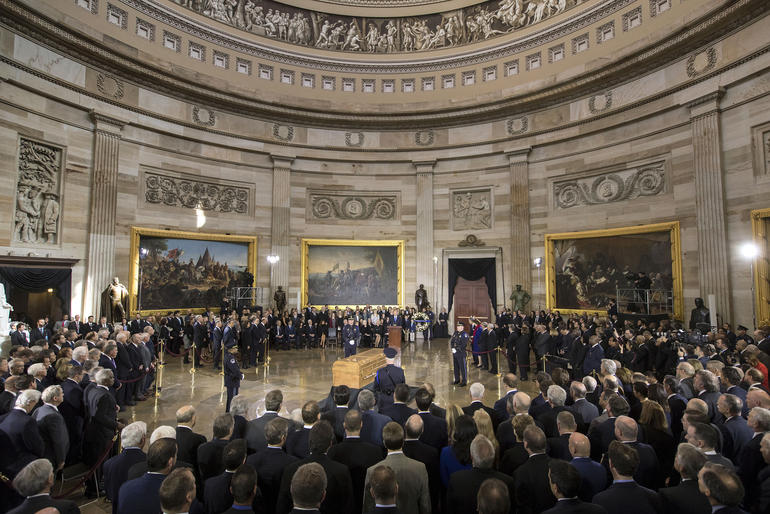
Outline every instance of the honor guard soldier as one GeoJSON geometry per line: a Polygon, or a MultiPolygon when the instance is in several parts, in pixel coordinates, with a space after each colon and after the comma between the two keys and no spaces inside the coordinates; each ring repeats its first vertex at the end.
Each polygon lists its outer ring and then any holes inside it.
{"type": "Polygon", "coordinates": [[[467,383],[467,369],[466,356],[467,346],[469,339],[469,335],[465,332],[463,323],[458,323],[457,328],[451,337],[450,344],[453,359],[454,375],[454,380],[453,385],[458,385],[463,388],[467,383]]]}
{"type": "Polygon", "coordinates": [[[344,355],[346,358],[356,354],[358,341],[360,338],[360,332],[357,326],[353,325],[353,318],[346,318],[346,321],[342,331],[342,337],[344,344],[344,355]]]}
{"type": "Polygon", "coordinates": [[[226,349],[228,353],[224,360],[224,373],[225,371],[224,381],[227,391],[226,412],[229,412],[231,402],[234,396],[238,394],[241,380],[244,378],[238,365],[235,355],[237,351],[237,347],[234,345],[226,349]]]}
{"type": "Polygon", "coordinates": [[[379,407],[381,408],[393,403],[393,394],[397,385],[406,383],[405,376],[403,369],[394,365],[394,360],[398,353],[396,349],[387,346],[383,352],[386,358],[386,366],[377,370],[375,378],[374,387],[375,392],[379,393],[380,401],[379,407]]]}

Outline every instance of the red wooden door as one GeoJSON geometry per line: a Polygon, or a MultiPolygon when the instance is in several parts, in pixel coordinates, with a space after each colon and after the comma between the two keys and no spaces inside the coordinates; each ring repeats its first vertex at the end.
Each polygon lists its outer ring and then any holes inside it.
{"type": "Polygon", "coordinates": [[[469,281],[459,277],[455,288],[453,306],[454,304],[454,319],[465,324],[466,330],[470,328],[468,321],[469,316],[473,316],[482,321],[491,321],[491,300],[488,293],[485,277],[475,281],[469,281]]]}

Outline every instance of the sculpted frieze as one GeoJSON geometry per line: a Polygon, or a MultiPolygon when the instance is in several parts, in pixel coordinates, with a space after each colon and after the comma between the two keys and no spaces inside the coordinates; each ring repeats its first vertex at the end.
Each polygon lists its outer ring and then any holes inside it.
{"type": "Polygon", "coordinates": [[[483,189],[452,191],[451,201],[452,225],[453,230],[480,230],[492,228],[492,193],[490,188],[483,189]]]}
{"type": "Polygon", "coordinates": [[[62,178],[63,152],[61,148],[45,144],[22,137],[19,141],[18,176],[16,191],[13,240],[24,243],[50,245],[59,244],[62,178]]]}
{"type": "Polygon", "coordinates": [[[627,169],[603,173],[585,177],[554,182],[553,186],[554,204],[558,209],[566,209],[579,206],[604,204],[628,200],[642,196],[654,196],[662,193],[665,189],[666,174],[665,173],[665,161],[661,161],[627,169]]]}
{"type": "Polygon", "coordinates": [[[172,0],[178,4],[213,19],[256,34],[294,44],[336,51],[371,53],[391,53],[425,51],[459,46],[478,42],[509,33],[556,15],[575,6],[577,0],[491,0],[461,9],[420,16],[385,18],[366,18],[342,16],[299,8],[269,0],[210,0],[206,2],[187,0],[172,0]]]}
{"type": "Polygon", "coordinates": [[[177,207],[225,213],[248,214],[251,200],[251,192],[248,187],[231,184],[226,184],[184,176],[176,176],[172,174],[163,174],[156,172],[145,171],[144,178],[145,202],[152,204],[160,204],[172,207],[177,207]]]}
{"type": "Polygon", "coordinates": [[[308,221],[330,220],[359,221],[365,220],[392,221],[399,219],[399,195],[395,193],[386,194],[378,193],[354,193],[327,191],[308,191],[308,206],[307,217],[308,221]]]}

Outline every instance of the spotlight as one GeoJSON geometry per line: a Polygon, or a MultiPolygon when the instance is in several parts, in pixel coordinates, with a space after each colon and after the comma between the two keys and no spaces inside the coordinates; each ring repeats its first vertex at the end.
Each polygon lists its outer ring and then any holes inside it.
{"type": "Polygon", "coordinates": [[[753,260],[755,258],[759,255],[759,249],[757,245],[753,242],[745,242],[741,247],[741,254],[747,259],[753,260]]]}
{"type": "Polygon", "coordinates": [[[533,260],[535,266],[539,268],[542,264],[542,258],[540,257],[536,258],[535,257],[534,262],[533,260]]]}
{"type": "Polygon", "coordinates": [[[274,264],[278,262],[280,260],[280,256],[276,255],[269,255],[265,258],[267,258],[267,260],[270,264],[274,264]]]}

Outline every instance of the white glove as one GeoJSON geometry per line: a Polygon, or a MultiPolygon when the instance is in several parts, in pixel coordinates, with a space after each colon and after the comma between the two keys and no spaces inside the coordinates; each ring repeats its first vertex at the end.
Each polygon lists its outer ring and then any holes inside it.
{"type": "Polygon", "coordinates": [[[457,351],[455,348],[452,348],[451,350],[454,355],[457,351]]]}

